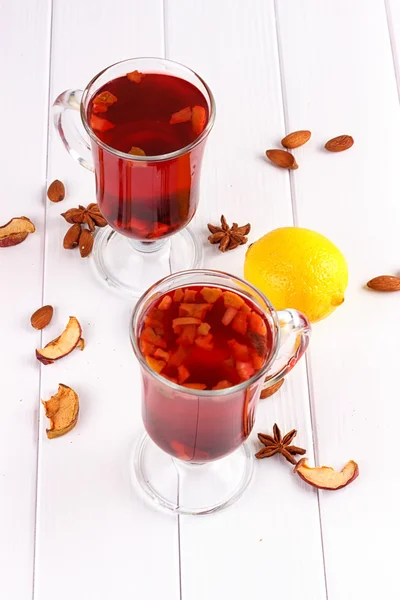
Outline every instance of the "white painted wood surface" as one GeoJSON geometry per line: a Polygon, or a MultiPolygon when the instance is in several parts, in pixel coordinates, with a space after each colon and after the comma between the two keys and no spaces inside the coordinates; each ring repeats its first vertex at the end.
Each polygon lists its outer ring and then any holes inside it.
{"type": "MultiPolygon", "coordinates": [[[[4,1],[0,3],[0,73],[3,89],[1,221],[23,214],[33,219],[38,230],[21,246],[0,251],[1,402],[0,437],[0,599],[25,600],[126,598],[188,600],[274,596],[290,600],[349,600],[396,596],[399,482],[393,474],[400,409],[396,391],[400,332],[397,295],[377,295],[362,288],[367,280],[378,274],[399,272],[400,184],[398,178],[400,115],[398,86],[400,57],[400,2],[396,0],[302,0],[254,0],[249,6],[241,0],[123,0],[69,3],[60,0],[4,1]],[[201,204],[194,224],[205,238],[205,226],[223,212],[229,219],[252,223],[251,241],[273,228],[292,223],[316,229],[336,242],[349,260],[350,282],[345,304],[327,320],[315,326],[308,359],[296,367],[279,394],[260,405],[255,431],[270,430],[274,422],[299,429],[298,441],[317,462],[340,468],[350,457],[359,461],[361,476],[351,487],[336,493],[320,493],[298,482],[278,457],[257,463],[254,483],[240,501],[227,511],[206,518],[172,517],[149,510],[131,491],[128,468],[130,446],[141,430],[139,373],[127,339],[130,302],[108,290],[94,278],[89,263],[61,248],[66,226],[59,212],[94,199],[94,178],[68,156],[52,128],[47,140],[48,105],[64,88],[83,87],[99,69],[125,57],[154,54],[183,62],[198,71],[212,87],[217,101],[217,121],[209,140],[204,164],[201,204]],[[83,325],[87,348],[51,366],[39,368],[33,355],[42,338],[29,327],[29,316],[43,301],[56,307],[53,323],[43,333],[43,343],[56,336],[73,313],[83,325]],[[79,426],[66,437],[49,442],[39,401],[55,392],[60,381],[75,387],[82,397],[79,426]],[[287,131],[307,127],[314,133],[309,144],[295,152],[300,168],[290,175],[264,162],[264,149],[275,146],[287,131]],[[341,133],[353,134],[356,145],[348,152],[332,156],[321,149],[326,140],[341,133]],[[45,185],[56,177],[66,182],[67,196],[61,207],[45,201],[45,185]]],[[[205,264],[240,274],[245,248],[223,255],[207,245],[205,264]]]]}

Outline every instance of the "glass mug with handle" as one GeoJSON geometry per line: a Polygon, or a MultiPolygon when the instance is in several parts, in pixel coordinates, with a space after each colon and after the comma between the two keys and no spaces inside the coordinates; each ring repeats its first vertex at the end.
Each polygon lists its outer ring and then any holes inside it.
{"type": "Polygon", "coordinates": [[[151,287],[139,300],[133,312],[130,332],[133,349],[141,367],[142,385],[142,414],[146,433],[137,445],[132,462],[133,478],[141,491],[159,507],[181,514],[207,514],[228,506],[240,496],[250,481],[253,468],[253,455],[246,442],[252,430],[261,390],[275,384],[291,370],[307,349],[311,329],[307,317],[293,309],[276,311],[267,298],[252,285],[232,275],[214,270],[190,270],[171,275],[151,287]]]}
{"type": "Polygon", "coordinates": [[[109,226],[97,233],[93,254],[98,272],[108,284],[139,296],[155,281],[173,272],[200,266],[202,249],[198,240],[187,226],[195,214],[198,205],[200,173],[205,143],[215,120],[215,102],[211,91],[205,82],[194,72],[181,64],[159,58],[135,58],[116,63],[97,74],[83,90],[67,90],[56,99],[53,108],[55,126],[68,152],[84,167],[95,172],[97,203],[109,226]],[[88,136],[80,134],[77,111],[88,136]]]}

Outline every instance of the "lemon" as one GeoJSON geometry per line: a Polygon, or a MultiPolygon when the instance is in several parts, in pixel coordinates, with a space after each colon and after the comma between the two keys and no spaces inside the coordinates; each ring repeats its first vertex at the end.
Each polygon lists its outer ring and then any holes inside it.
{"type": "Polygon", "coordinates": [[[284,227],[273,230],[251,245],[246,254],[244,268],[244,275],[247,280],[261,290],[269,299],[276,309],[295,308],[302,312],[313,322],[323,319],[333,312],[344,300],[344,295],[348,282],[348,270],[346,260],[338,248],[324,236],[314,231],[298,227],[284,227]]]}

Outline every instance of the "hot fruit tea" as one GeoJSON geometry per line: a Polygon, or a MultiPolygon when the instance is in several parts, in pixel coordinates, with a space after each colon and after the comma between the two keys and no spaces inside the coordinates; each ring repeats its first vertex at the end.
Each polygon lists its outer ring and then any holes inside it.
{"type": "Polygon", "coordinates": [[[110,81],[99,89],[89,102],[87,113],[87,121],[98,138],[113,149],[134,156],[149,157],[149,161],[137,161],[121,158],[103,149],[96,144],[92,144],[95,162],[97,194],[100,209],[111,226],[124,235],[142,241],[150,241],[167,236],[185,227],[195,214],[198,202],[200,166],[203,144],[196,145],[192,150],[173,159],[151,162],[151,157],[168,154],[184,148],[196,140],[206,126],[209,116],[208,104],[200,90],[188,81],[171,75],[155,73],[142,73],[136,71],[110,81]]]}
{"type": "Polygon", "coordinates": [[[262,368],[270,355],[273,341],[271,327],[265,317],[248,298],[228,290],[215,287],[190,286],[166,293],[150,306],[144,317],[139,336],[140,349],[148,365],[166,381],[166,385],[143,370],[144,384],[143,419],[148,433],[155,443],[170,454],[187,461],[202,462],[220,458],[230,453],[243,443],[252,429],[256,404],[258,400],[262,379],[242,389],[232,387],[248,380],[262,368]],[[185,392],[185,388],[210,391],[208,395],[198,395],[185,392]],[[233,392],[213,395],[213,391],[231,388],[233,392]],[[177,390],[168,385],[168,380],[183,387],[177,390]]]}

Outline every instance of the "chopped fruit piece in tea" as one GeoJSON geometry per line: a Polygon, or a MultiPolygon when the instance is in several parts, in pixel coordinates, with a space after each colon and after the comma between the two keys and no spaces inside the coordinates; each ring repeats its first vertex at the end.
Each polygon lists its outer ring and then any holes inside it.
{"type": "Polygon", "coordinates": [[[243,335],[245,335],[247,331],[247,315],[243,311],[239,311],[235,316],[232,322],[232,329],[237,332],[243,335]]]}
{"type": "Polygon", "coordinates": [[[206,301],[207,302],[212,304],[216,302],[222,295],[222,290],[218,288],[212,288],[204,287],[200,292],[200,293],[206,301]]]}
{"type": "Polygon", "coordinates": [[[144,340],[154,345],[162,348],[166,348],[166,343],[164,339],[159,335],[157,335],[155,331],[150,327],[145,327],[142,332],[141,335],[141,340],[144,340]]]}
{"type": "Polygon", "coordinates": [[[128,154],[132,155],[141,156],[146,156],[146,154],[143,149],[142,149],[138,147],[132,146],[128,153],[128,154]]]}
{"type": "Polygon", "coordinates": [[[212,342],[212,338],[213,338],[212,334],[206,334],[208,335],[197,337],[195,341],[196,346],[205,350],[213,350],[214,346],[212,342]]]}
{"type": "Polygon", "coordinates": [[[261,356],[254,350],[251,353],[251,354],[253,365],[256,371],[260,370],[262,367],[265,361],[265,357],[261,356]]]}
{"type": "Polygon", "coordinates": [[[141,83],[141,82],[145,76],[146,75],[142,73],[137,70],[134,71],[129,73],[125,74],[129,81],[136,83],[141,83]]]}
{"type": "Polygon", "coordinates": [[[90,125],[91,127],[94,131],[103,132],[103,133],[112,129],[116,126],[115,125],[109,121],[103,118],[101,118],[93,114],[90,119],[90,125]]]}
{"type": "Polygon", "coordinates": [[[180,344],[185,345],[189,345],[193,344],[196,337],[196,325],[183,325],[182,330],[178,338],[177,339],[177,343],[180,344]]]}
{"type": "Polygon", "coordinates": [[[207,323],[202,323],[198,326],[197,331],[198,335],[204,336],[208,334],[210,330],[211,326],[207,323]]]}
{"type": "Polygon", "coordinates": [[[181,384],[185,382],[190,376],[190,372],[189,371],[184,365],[180,365],[177,370],[178,370],[178,382],[181,384]]]}
{"type": "Polygon", "coordinates": [[[233,385],[230,381],[226,380],[223,380],[219,382],[218,381],[217,385],[212,388],[213,390],[217,390],[224,389],[231,387],[233,385]]]}
{"type": "Polygon", "coordinates": [[[251,312],[248,317],[249,328],[254,332],[260,334],[261,336],[265,336],[267,332],[266,324],[260,315],[254,312],[251,312]]]}
{"type": "Polygon", "coordinates": [[[241,308],[240,310],[245,313],[248,314],[251,312],[252,312],[250,306],[245,303],[244,303],[241,308]]]}
{"type": "Polygon", "coordinates": [[[158,306],[158,309],[162,311],[165,311],[169,309],[172,303],[172,299],[171,296],[167,295],[163,297],[163,298],[158,306]]]}
{"type": "Polygon", "coordinates": [[[190,452],[191,448],[180,442],[174,440],[170,442],[170,445],[173,450],[179,458],[181,460],[191,460],[193,456],[193,451],[191,454],[190,452]]]}
{"type": "Polygon", "coordinates": [[[160,373],[164,368],[166,364],[166,362],[162,360],[158,360],[150,356],[146,356],[145,358],[147,363],[155,372],[160,373]]]}
{"type": "Polygon", "coordinates": [[[201,106],[194,106],[192,110],[192,126],[193,130],[196,135],[200,135],[203,131],[205,127],[207,121],[207,117],[205,109],[201,106]]]}
{"type": "Polygon", "coordinates": [[[199,325],[201,322],[200,318],[189,317],[179,317],[175,319],[173,319],[172,324],[174,330],[177,326],[195,325],[199,325]]]}
{"type": "Polygon", "coordinates": [[[100,93],[93,99],[93,105],[103,104],[107,106],[112,106],[116,101],[117,103],[117,98],[115,95],[108,91],[104,91],[100,93]]]}
{"type": "Polygon", "coordinates": [[[206,314],[211,307],[211,304],[202,304],[182,303],[179,308],[179,315],[183,317],[188,316],[196,318],[202,320],[205,318],[206,314]]]}
{"type": "MultiPolygon", "coordinates": [[[[145,356],[161,362],[161,375],[181,385],[195,384],[203,387],[193,389],[221,389],[234,386],[249,379],[264,366],[269,346],[272,341],[272,333],[262,315],[250,301],[236,293],[216,288],[203,288],[199,286],[193,286],[166,293],[157,299],[149,308],[143,318],[143,328],[139,337],[141,351],[145,356]],[[248,320],[253,313],[252,323],[255,328],[262,330],[261,324],[265,327],[265,335],[250,330],[248,320]],[[209,302],[195,302],[199,298],[210,300],[209,302]],[[250,313],[242,310],[245,305],[250,307],[250,313]]],[[[155,362],[156,367],[160,368],[159,362],[155,362]]]]}
{"type": "Polygon", "coordinates": [[[174,291],[173,301],[176,302],[181,302],[184,297],[184,292],[182,288],[179,288],[174,291]]]}
{"type": "Polygon", "coordinates": [[[155,230],[150,234],[146,235],[148,239],[155,239],[162,236],[168,232],[169,230],[169,226],[163,223],[162,223],[157,222],[155,226],[155,230]]]}
{"type": "Polygon", "coordinates": [[[197,290],[186,289],[184,293],[184,302],[187,303],[193,303],[196,301],[197,291],[197,290]]]}
{"type": "Polygon", "coordinates": [[[200,383],[186,383],[188,384],[183,384],[184,387],[194,389],[200,390],[204,390],[208,387],[204,384],[200,383]]]}
{"type": "Polygon", "coordinates": [[[178,346],[178,348],[172,355],[168,363],[169,368],[170,367],[179,367],[185,360],[188,356],[189,354],[189,350],[188,348],[181,345],[182,346],[178,346]]]}
{"type": "Polygon", "coordinates": [[[185,108],[172,114],[169,123],[172,125],[186,122],[191,121],[192,117],[192,111],[190,107],[189,106],[185,108]]]}
{"type": "Polygon", "coordinates": [[[140,342],[140,347],[141,351],[145,356],[149,356],[154,354],[156,350],[156,346],[145,340],[141,339],[140,342]]]}
{"type": "Polygon", "coordinates": [[[227,343],[231,350],[233,356],[235,360],[242,361],[249,361],[250,357],[250,352],[248,346],[245,345],[238,342],[234,339],[230,339],[227,343]]]}
{"type": "Polygon", "coordinates": [[[160,348],[156,348],[154,352],[154,356],[155,358],[159,358],[163,360],[168,361],[170,357],[170,353],[160,348]]]}
{"type": "Polygon", "coordinates": [[[238,294],[231,292],[225,292],[223,293],[224,305],[227,307],[233,307],[237,309],[237,310],[241,309],[245,302],[243,298],[241,298],[238,294]]]}
{"type": "Polygon", "coordinates": [[[93,108],[92,110],[94,114],[107,112],[108,108],[109,108],[107,104],[99,103],[97,104],[93,104],[93,108]]]}
{"type": "Polygon", "coordinates": [[[237,361],[236,366],[237,371],[240,377],[243,381],[247,380],[255,374],[255,370],[252,363],[251,362],[247,362],[237,361]]]}
{"type": "Polygon", "coordinates": [[[222,318],[222,324],[226,326],[228,326],[233,320],[237,314],[238,310],[230,306],[225,310],[225,312],[222,318]]]}

